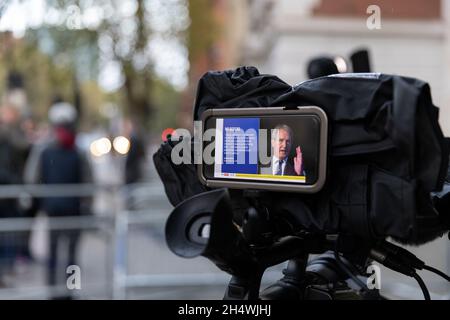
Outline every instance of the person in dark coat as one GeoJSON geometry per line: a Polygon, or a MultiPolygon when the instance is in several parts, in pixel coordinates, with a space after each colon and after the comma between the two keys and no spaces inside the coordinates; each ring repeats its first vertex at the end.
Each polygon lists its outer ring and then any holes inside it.
{"type": "MultiPolygon", "coordinates": [[[[44,143],[36,146],[31,155],[26,170],[26,179],[28,183],[57,184],[71,184],[86,183],[91,181],[90,167],[84,153],[75,145],[76,137],[75,125],[77,117],[77,110],[71,105],[63,101],[52,106],[49,112],[49,118],[52,128],[50,135],[44,143]]],[[[61,275],[65,274],[66,268],[70,265],[76,265],[76,251],[80,236],[80,230],[56,230],[50,230],[50,243],[47,278],[49,285],[56,285],[61,275]],[[58,254],[58,246],[62,238],[66,238],[68,244],[66,260],[61,263],[58,254]],[[59,264],[63,268],[58,268],[59,264]]],[[[40,208],[50,217],[77,216],[82,215],[84,210],[88,210],[89,199],[84,199],[74,196],[69,197],[43,197],[40,202],[40,208]]]]}
{"type": "MultiPolygon", "coordinates": [[[[0,185],[22,184],[23,171],[30,146],[23,131],[20,127],[20,111],[14,105],[5,104],[0,107],[0,185]]],[[[28,255],[28,232],[0,232],[0,283],[3,277],[13,272],[15,262],[17,258],[23,254],[28,255]]],[[[11,198],[7,199],[0,199],[0,218],[16,218],[24,216],[24,212],[21,207],[18,199],[11,198]]]]}

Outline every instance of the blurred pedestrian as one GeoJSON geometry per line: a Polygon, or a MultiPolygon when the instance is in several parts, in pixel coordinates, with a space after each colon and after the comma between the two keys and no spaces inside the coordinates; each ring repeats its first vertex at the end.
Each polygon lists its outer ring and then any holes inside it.
{"type": "MultiPolygon", "coordinates": [[[[71,184],[86,183],[91,181],[91,170],[86,156],[76,145],[76,135],[77,111],[72,105],[66,102],[58,102],[51,106],[48,115],[51,128],[49,136],[44,141],[34,147],[27,164],[25,178],[28,183],[57,184],[71,184]]],[[[50,230],[50,240],[47,279],[49,285],[57,285],[61,278],[66,275],[66,268],[70,265],[76,265],[77,246],[80,238],[80,231],[76,229],[58,230],[50,230]],[[65,261],[58,261],[62,258],[58,256],[58,247],[62,238],[66,238],[68,247],[65,261]]],[[[90,199],[74,196],[69,197],[43,197],[40,201],[40,207],[49,217],[80,216],[90,209],[90,199]]]]}
{"type": "Polygon", "coordinates": [[[125,165],[125,184],[129,184],[141,182],[143,178],[144,174],[144,164],[146,155],[145,144],[142,138],[143,134],[138,130],[136,125],[131,120],[125,121],[125,133],[129,138],[130,144],[130,148],[127,154],[125,165]]]}
{"type": "MultiPolygon", "coordinates": [[[[21,184],[25,163],[30,147],[25,134],[21,128],[20,124],[21,116],[20,110],[11,104],[5,104],[0,107],[0,185],[21,184]]],[[[28,233],[18,232],[4,232],[0,234],[0,276],[4,276],[13,271],[14,264],[17,257],[22,254],[28,255],[28,233]]],[[[18,199],[12,198],[8,199],[0,199],[0,218],[15,218],[23,216],[24,214],[19,205],[18,199]]]]}

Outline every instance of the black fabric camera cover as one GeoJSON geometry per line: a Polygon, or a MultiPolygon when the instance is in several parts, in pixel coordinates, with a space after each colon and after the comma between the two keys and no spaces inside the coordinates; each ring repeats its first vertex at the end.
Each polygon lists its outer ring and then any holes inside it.
{"type": "MultiPolygon", "coordinates": [[[[203,111],[212,108],[289,107],[313,105],[321,107],[327,114],[329,121],[329,138],[326,185],[319,193],[305,195],[279,192],[270,204],[272,212],[291,216],[301,227],[313,232],[328,233],[345,233],[372,240],[390,236],[404,243],[424,243],[444,234],[449,228],[444,222],[449,218],[440,216],[433,206],[430,193],[441,190],[447,173],[449,154],[448,142],[444,137],[438,123],[438,108],[433,105],[428,83],[412,78],[381,74],[341,74],[309,80],[292,87],[275,76],[260,74],[255,67],[241,67],[235,70],[206,73],[199,81],[193,117],[198,121],[203,111]]],[[[197,179],[194,165],[173,165],[170,160],[171,143],[165,143],[154,156],[154,162],[166,189],[170,201],[174,205],[193,195],[207,190],[197,179]]],[[[240,190],[230,190],[234,203],[244,209],[246,205],[240,190]]]]}

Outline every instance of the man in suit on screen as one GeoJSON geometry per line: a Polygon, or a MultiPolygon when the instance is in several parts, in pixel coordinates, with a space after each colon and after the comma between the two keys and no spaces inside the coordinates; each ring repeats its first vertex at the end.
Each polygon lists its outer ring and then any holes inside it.
{"type": "Polygon", "coordinates": [[[296,156],[290,159],[289,156],[293,142],[293,134],[292,130],[289,126],[282,124],[278,125],[272,130],[271,139],[272,157],[269,166],[260,167],[260,173],[263,174],[289,176],[305,176],[303,165],[303,159],[300,145],[296,147],[296,156]]]}

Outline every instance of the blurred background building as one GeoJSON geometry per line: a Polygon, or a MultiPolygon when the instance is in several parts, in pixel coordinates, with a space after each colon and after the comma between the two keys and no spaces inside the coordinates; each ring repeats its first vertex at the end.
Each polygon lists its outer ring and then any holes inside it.
{"type": "MultiPolygon", "coordinates": [[[[243,46],[241,59],[243,63],[257,65],[262,72],[275,74],[290,84],[296,84],[307,79],[307,62],[313,57],[325,55],[344,58],[348,72],[352,72],[350,58],[353,52],[362,48],[369,51],[371,67],[373,72],[396,74],[422,79],[430,84],[434,103],[440,107],[440,123],[445,135],[450,135],[450,92],[448,88],[450,81],[450,1],[432,0],[400,0],[396,1],[380,0],[306,0],[294,1],[289,0],[269,1],[247,1],[246,6],[246,17],[250,18],[246,28],[246,40],[243,46]],[[366,11],[370,5],[378,5],[381,10],[381,29],[369,29],[366,23],[372,13],[366,11]]],[[[418,255],[446,270],[450,270],[450,247],[447,239],[439,239],[420,248],[412,248],[418,255]]],[[[383,271],[393,278],[385,283],[395,283],[392,290],[396,290],[405,279],[388,270],[383,271]]]]}
{"type": "MultiPolygon", "coordinates": [[[[422,79],[430,83],[434,100],[441,109],[441,120],[447,119],[450,115],[449,102],[450,97],[447,90],[448,78],[449,63],[448,55],[449,39],[449,2],[438,0],[393,1],[357,0],[346,0],[328,1],[324,0],[276,1],[265,0],[261,1],[247,1],[242,4],[244,14],[240,14],[236,17],[243,20],[242,27],[243,40],[238,63],[256,65],[262,72],[275,74],[290,84],[295,84],[307,79],[306,68],[309,60],[313,57],[323,55],[342,57],[347,61],[347,71],[351,73],[350,54],[361,48],[369,50],[372,70],[376,72],[405,75],[422,79]],[[366,23],[371,14],[367,9],[371,5],[378,5],[381,10],[381,29],[370,29],[366,23]]],[[[450,132],[449,123],[441,121],[447,136],[450,132]]]]}
{"type": "MultiPolygon", "coordinates": [[[[326,55],[336,59],[340,71],[352,72],[351,55],[359,49],[368,49],[371,71],[416,77],[429,82],[435,104],[441,108],[440,121],[446,135],[450,136],[450,28],[450,0],[123,0],[76,1],[26,0],[0,0],[0,110],[15,110],[28,144],[33,147],[49,130],[47,111],[57,99],[71,102],[79,112],[77,145],[89,156],[95,182],[115,187],[95,191],[93,218],[122,218],[112,224],[96,221],[100,226],[83,232],[79,253],[83,278],[79,297],[86,298],[123,297],[136,298],[222,298],[227,277],[206,260],[187,261],[174,256],[166,248],[163,237],[164,221],[171,209],[151,161],[151,156],[161,141],[161,132],[167,128],[192,128],[192,109],[197,82],[206,71],[229,69],[242,65],[254,65],[263,73],[274,74],[293,85],[307,79],[307,65],[312,58],[326,55]],[[380,8],[379,28],[372,28],[369,20],[373,13],[367,9],[374,4],[380,8]]],[[[19,255],[12,272],[4,276],[0,298],[47,298],[48,292],[44,279],[47,240],[44,228],[50,224],[44,214],[31,221],[32,232],[29,242],[33,258],[25,264],[19,255]]],[[[448,241],[438,240],[415,250],[422,258],[443,270],[450,271],[450,247],[448,241]]],[[[392,296],[408,298],[421,297],[415,282],[385,271],[388,276],[386,289],[392,296]]],[[[448,297],[448,288],[439,279],[426,277],[436,297],[448,297]]],[[[6,197],[8,189],[1,189],[0,194],[6,197]]],[[[281,267],[274,270],[273,281],[281,267]]]]}

